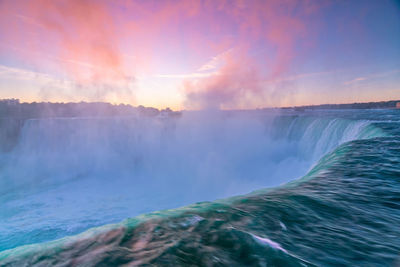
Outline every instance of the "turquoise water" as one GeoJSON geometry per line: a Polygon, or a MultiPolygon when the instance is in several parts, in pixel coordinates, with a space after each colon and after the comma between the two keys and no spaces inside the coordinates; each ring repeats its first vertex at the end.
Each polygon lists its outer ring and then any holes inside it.
{"type": "Polygon", "coordinates": [[[188,265],[325,266],[394,266],[400,263],[400,110],[373,110],[363,111],[344,110],[340,111],[286,112],[223,112],[213,116],[209,114],[187,114],[178,119],[104,118],[30,120],[21,127],[19,140],[12,150],[3,152],[1,161],[0,236],[0,264],[8,266],[72,264],[90,266],[104,266],[124,264],[188,265]]]}

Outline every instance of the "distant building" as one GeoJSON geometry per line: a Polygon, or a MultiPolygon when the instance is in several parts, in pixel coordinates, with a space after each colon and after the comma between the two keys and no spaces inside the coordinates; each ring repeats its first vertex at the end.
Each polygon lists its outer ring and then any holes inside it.
{"type": "Polygon", "coordinates": [[[397,102],[396,104],[396,108],[400,109],[400,102],[397,102]]]}

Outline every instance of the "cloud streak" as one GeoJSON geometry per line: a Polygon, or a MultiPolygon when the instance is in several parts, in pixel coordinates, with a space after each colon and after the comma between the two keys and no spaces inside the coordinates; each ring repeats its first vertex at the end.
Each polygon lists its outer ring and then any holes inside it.
{"type": "Polygon", "coordinates": [[[350,85],[357,84],[357,83],[372,79],[381,78],[400,73],[400,70],[396,69],[391,71],[379,73],[375,73],[365,76],[361,77],[357,77],[351,80],[347,81],[346,81],[342,84],[346,85],[350,85]]]}

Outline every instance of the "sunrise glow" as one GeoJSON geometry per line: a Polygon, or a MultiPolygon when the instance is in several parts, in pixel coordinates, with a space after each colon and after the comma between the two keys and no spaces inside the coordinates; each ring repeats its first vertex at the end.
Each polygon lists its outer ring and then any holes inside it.
{"type": "Polygon", "coordinates": [[[225,109],[299,105],[325,103],[342,103],[358,101],[375,101],[400,98],[400,34],[399,5],[394,1],[256,1],[137,1],[73,0],[69,1],[35,0],[23,1],[5,0],[0,2],[0,98],[16,97],[24,101],[102,101],[178,109],[221,108],[225,109]]]}

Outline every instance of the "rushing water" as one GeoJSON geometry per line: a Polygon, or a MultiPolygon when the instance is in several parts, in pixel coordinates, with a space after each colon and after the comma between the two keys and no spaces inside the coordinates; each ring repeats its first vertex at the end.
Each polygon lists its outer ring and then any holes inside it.
{"type": "Polygon", "coordinates": [[[365,111],[343,110],[339,111],[289,112],[253,111],[243,112],[185,113],[179,118],[60,118],[28,120],[20,127],[18,138],[13,147],[2,152],[0,160],[0,254],[0,265],[85,265],[149,264],[294,266],[330,265],[389,266],[399,264],[400,240],[400,110],[371,110],[365,111]],[[117,222],[133,216],[121,223],[95,228],[78,235],[89,228],[117,222]],[[173,210],[159,211],[188,205],[200,201],[209,201],[173,210]],[[230,196],[236,197],[215,201],[230,196]]]}

